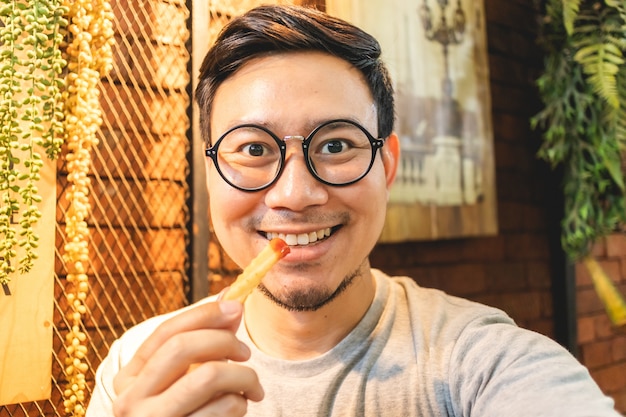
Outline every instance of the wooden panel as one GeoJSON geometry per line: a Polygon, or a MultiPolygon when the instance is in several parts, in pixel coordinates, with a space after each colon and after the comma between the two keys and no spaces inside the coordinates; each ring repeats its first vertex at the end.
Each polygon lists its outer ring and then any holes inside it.
{"type": "Polygon", "coordinates": [[[36,231],[40,238],[40,245],[37,251],[39,257],[30,273],[14,276],[8,285],[11,295],[6,295],[0,290],[0,405],[47,399],[51,394],[53,287],[54,287],[55,210],[56,202],[55,189],[56,163],[45,158],[45,165],[42,169],[39,189],[43,200],[40,207],[43,216],[36,226],[36,231]]]}

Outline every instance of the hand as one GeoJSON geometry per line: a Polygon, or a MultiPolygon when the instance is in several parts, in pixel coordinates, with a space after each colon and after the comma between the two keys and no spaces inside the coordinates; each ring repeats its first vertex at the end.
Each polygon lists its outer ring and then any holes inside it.
{"type": "Polygon", "coordinates": [[[247,400],[260,401],[264,394],[255,372],[251,368],[228,361],[246,361],[250,355],[249,348],[234,336],[242,316],[242,304],[232,301],[222,301],[203,304],[173,317],[162,324],[145,340],[129,363],[121,369],[114,379],[114,387],[118,396],[113,405],[115,417],[138,416],[243,416],[247,409],[247,400]]]}

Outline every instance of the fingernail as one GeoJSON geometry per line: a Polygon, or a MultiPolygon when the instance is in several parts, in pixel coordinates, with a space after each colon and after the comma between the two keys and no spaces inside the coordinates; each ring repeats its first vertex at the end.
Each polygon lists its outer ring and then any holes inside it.
{"type": "Polygon", "coordinates": [[[247,357],[249,357],[251,354],[250,348],[244,343],[242,342],[240,342],[240,349],[243,354],[247,357]]]}
{"type": "Polygon", "coordinates": [[[240,302],[231,300],[227,300],[229,301],[220,301],[219,303],[219,307],[223,315],[228,315],[226,316],[234,315],[239,313],[242,307],[240,302]]]}

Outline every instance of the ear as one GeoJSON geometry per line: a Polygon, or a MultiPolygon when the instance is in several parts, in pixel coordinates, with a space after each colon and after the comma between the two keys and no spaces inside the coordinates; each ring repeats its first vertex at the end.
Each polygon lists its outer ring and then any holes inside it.
{"type": "Polygon", "coordinates": [[[386,176],[387,188],[389,191],[396,177],[400,155],[400,144],[399,139],[396,133],[392,132],[387,138],[384,145],[381,150],[382,157],[386,176]]]}

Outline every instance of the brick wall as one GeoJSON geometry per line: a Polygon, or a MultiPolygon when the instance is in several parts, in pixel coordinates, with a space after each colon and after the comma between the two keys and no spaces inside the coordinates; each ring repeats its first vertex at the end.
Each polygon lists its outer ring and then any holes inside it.
{"type": "Polygon", "coordinates": [[[421,285],[440,288],[452,294],[462,296],[501,308],[511,315],[520,325],[550,336],[554,335],[551,286],[552,262],[555,255],[552,214],[547,208],[554,193],[545,164],[535,157],[540,140],[539,135],[529,129],[529,118],[538,111],[540,105],[533,85],[542,61],[535,44],[536,32],[536,14],[531,2],[521,1],[485,0],[491,95],[492,99],[499,232],[498,236],[427,242],[409,242],[400,244],[380,245],[374,252],[372,259],[374,265],[392,273],[412,276],[421,285]]]}
{"type": "MultiPolygon", "coordinates": [[[[451,294],[471,299],[503,309],[521,326],[554,338],[565,329],[555,328],[555,316],[564,312],[554,310],[552,289],[553,277],[564,275],[564,261],[559,242],[559,197],[561,193],[556,175],[535,156],[541,141],[540,133],[530,130],[529,119],[542,108],[534,86],[542,66],[541,49],[536,45],[537,29],[537,14],[532,2],[524,0],[485,0],[491,95],[492,99],[499,232],[497,236],[451,240],[412,242],[378,245],[372,253],[372,264],[390,274],[412,276],[420,285],[442,289],[451,294]]],[[[591,373],[603,390],[615,398],[619,410],[626,412],[626,333],[611,328],[586,274],[577,267],[579,312],[580,320],[578,326],[580,360],[590,367],[591,373]]],[[[212,274],[211,292],[216,292],[229,283],[238,269],[221,250],[217,242],[212,242],[209,255],[212,274]]],[[[626,237],[610,237],[595,250],[608,258],[602,263],[614,276],[626,276],[626,237]]],[[[626,278],[621,278],[622,286],[626,286],[626,278]]]]}
{"type": "MultiPolygon", "coordinates": [[[[619,410],[626,413],[626,327],[618,328],[611,324],[598,297],[595,292],[589,273],[584,265],[578,264],[576,268],[576,291],[578,338],[577,342],[581,360],[589,369],[592,375],[606,393],[613,397],[619,410]]],[[[596,259],[607,274],[614,282],[622,294],[626,295],[626,234],[622,232],[607,237],[601,240],[594,246],[593,253],[596,259]]]]}
{"type": "MultiPolygon", "coordinates": [[[[536,14],[531,2],[523,1],[485,0],[494,127],[499,235],[495,237],[437,242],[423,242],[381,246],[374,252],[373,263],[391,273],[411,275],[419,284],[440,288],[452,294],[462,296],[501,308],[513,317],[519,325],[539,332],[551,337],[555,337],[554,316],[551,288],[552,276],[563,272],[553,269],[561,257],[558,239],[558,214],[550,207],[559,201],[554,196],[561,193],[553,173],[535,156],[540,139],[536,132],[529,130],[528,119],[540,109],[533,82],[541,68],[542,61],[535,44],[536,14]]],[[[615,399],[617,410],[626,413],[626,329],[617,329],[610,324],[584,266],[576,265],[577,342],[578,357],[590,370],[591,374],[603,391],[615,399]]],[[[620,233],[599,242],[594,251],[602,266],[618,284],[622,293],[626,295],[626,234],[620,233]]]]}

